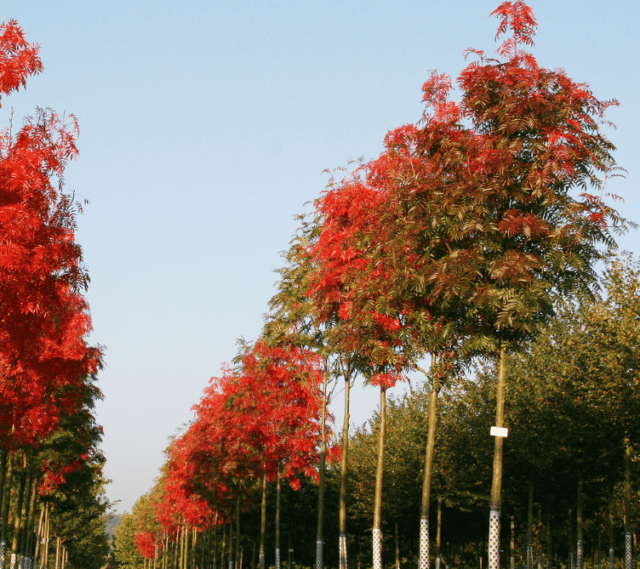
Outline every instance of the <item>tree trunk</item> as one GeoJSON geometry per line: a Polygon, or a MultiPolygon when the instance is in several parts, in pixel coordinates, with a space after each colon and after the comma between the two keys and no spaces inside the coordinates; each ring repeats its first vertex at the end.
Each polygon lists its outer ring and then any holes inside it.
{"type": "Polygon", "coordinates": [[[376,473],[375,492],[373,527],[373,569],[382,569],[382,543],[381,520],[382,493],[383,483],[384,452],[386,425],[386,387],[380,386],[380,422],[378,454],[376,473]]]}
{"type": "Polygon", "coordinates": [[[576,551],[577,563],[577,569],[583,569],[584,561],[583,538],[583,483],[582,476],[580,476],[578,481],[577,504],[577,546],[576,551]]]}
{"type": "Polygon", "coordinates": [[[223,513],[222,528],[222,539],[220,557],[220,569],[226,569],[226,564],[225,566],[226,558],[226,544],[227,526],[226,519],[223,513]]]}
{"type": "Polygon", "coordinates": [[[280,552],[280,511],[281,489],[281,473],[280,464],[278,464],[278,468],[276,486],[276,505],[275,528],[275,569],[281,569],[280,552]]]}
{"type": "Polygon", "coordinates": [[[184,545],[182,565],[182,569],[188,569],[190,539],[189,525],[185,523],[184,530],[184,545]]]}
{"type": "Polygon", "coordinates": [[[441,561],[441,537],[442,515],[442,498],[438,496],[437,522],[436,543],[436,550],[435,569],[440,569],[441,561]]]}
{"type": "Polygon", "coordinates": [[[546,569],[549,569],[552,556],[552,544],[551,521],[551,515],[547,514],[546,534],[547,540],[547,550],[546,569]]]}
{"type": "Polygon", "coordinates": [[[33,558],[36,569],[38,569],[39,556],[41,549],[41,545],[44,538],[45,528],[45,505],[41,505],[38,526],[36,534],[36,538],[35,549],[33,558]]]}
{"type": "Polygon", "coordinates": [[[573,536],[572,532],[573,522],[573,517],[572,510],[569,510],[569,517],[568,540],[568,552],[569,556],[568,565],[568,569],[575,569],[574,557],[573,548],[573,536]]]}
{"type": "Polygon", "coordinates": [[[324,565],[323,560],[323,528],[324,506],[325,482],[326,456],[327,451],[326,436],[327,393],[327,375],[325,371],[323,379],[323,395],[321,425],[321,445],[319,471],[318,515],[316,539],[316,569],[323,569],[324,565]]]}
{"type": "Polygon", "coordinates": [[[0,543],[0,568],[4,569],[6,556],[7,544],[7,535],[8,519],[11,499],[10,501],[14,456],[8,453],[6,454],[7,470],[4,482],[6,491],[3,493],[1,514],[0,543]]]}
{"type": "Polygon", "coordinates": [[[512,514],[511,518],[510,533],[510,569],[515,569],[515,524],[514,517],[512,514]]]}
{"type": "Polygon", "coordinates": [[[260,569],[265,569],[265,544],[266,522],[267,493],[267,483],[266,472],[263,476],[262,487],[261,515],[260,534],[259,566],[260,569]]]}
{"type": "Polygon", "coordinates": [[[234,540],[233,517],[233,509],[231,509],[229,529],[229,554],[228,569],[234,569],[234,564],[235,560],[234,555],[234,540]]]}
{"type": "Polygon", "coordinates": [[[240,493],[241,488],[239,488],[238,494],[236,502],[236,553],[235,557],[236,569],[241,569],[242,561],[241,557],[240,544],[241,533],[240,532],[240,511],[241,513],[240,502],[241,498],[240,493]]]}
{"type": "MultiPolygon", "coordinates": [[[[14,522],[14,529],[12,539],[12,541],[10,569],[15,569],[16,567],[18,552],[19,540],[22,528],[22,520],[24,519],[25,499],[25,495],[30,484],[30,478],[29,474],[26,470],[21,476],[17,505],[16,506],[14,522]]],[[[26,458],[22,459],[26,462],[26,458]]]]}
{"type": "Polygon", "coordinates": [[[342,433],[342,448],[339,499],[339,569],[347,569],[348,564],[346,524],[346,487],[348,471],[349,430],[350,412],[350,379],[351,371],[347,369],[344,377],[345,383],[344,419],[342,433]]]}
{"type": "Polygon", "coordinates": [[[201,547],[201,552],[199,569],[205,569],[205,563],[208,562],[208,557],[207,553],[210,546],[211,533],[211,529],[210,527],[206,529],[203,529],[203,539],[201,547]]]}
{"type": "Polygon", "coordinates": [[[195,569],[196,556],[197,536],[197,530],[195,526],[192,528],[191,535],[191,542],[192,540],[191,549],[191,569],[195,569]]]}
{"type": "Polygon", "coordinates": [[[56,544],[55,565],[55,569],[60,569],[61,563],[61,540],[59,536],[57,536],[56,539],[56,544]]]}
{"type": "Polygon", "coordinates": [[[632,569],[632,536],[631,513],[631,450],[629,438],[625,436],[624,443],[624,462],[625,466],[624,495],[624,512],[625,546],[624,569],[632,569]]]}
{"type": "Polygon", "coordinates": [[[419,546],[419,569],[429,569],[430,565],[430,541],[429,528],[430,496],[432,473],[432,467],[435,442],[435,434],[437,423],[437,399],[440,387],[440,382],[434,379],[433,387],[430,398],[429,409],[427,442],[424,474],[423,481],[421,506],[420,521],[419,546]]]}
{"type": "Polygon", "coordinates": [[[395,569],[400,569],[400,544],[399,527],[397,519],[394,520],[395,538],[395,569]]]}
{"type": "Polygon", "coordinates": [[[534,558],[533,549],[533,507],[534,485],[533,480],[528,480],[528,499],[527,522],[527,538],[526,561],[526,569],[533,569],[533,556],[534,558]]]}
{"type": "Polygon", "coordinates": [[[41,565],[46,569],[48,565],[49,548],[51,531],[50,533],[50,507],[48,504],[45,511],[45,538],[41,565]]]}
{"type": "Polygon", "coordinates": [[[213,561],[213,565],[212,569],[217,569],[217,548],[218,542],[217,544],[218,536],[218,510],[216,510],[214,522],[213,535],[213,556],[212,554],[213,561]]]}
{"type": "Polygon", "coordinates": [[[30,499],[26,513],[24,527],[22,553],[25,559],[22,566],[27,566],[26,569],[27,569],[31,562],[31,554],[32,530],[30,526],[32,525],[35,511],[36,497],[36,492],[37,480],[33,479],[31,484],[30,493],[30,499]]]}
{"type": "Polygon", "coordinates": [[[291,540],[291,534],[289,530],[288,535],[288,550],[287,565],[287,569],[292,569],[293,550],[291,540]]]}
{"type": "MultiPolygon", "coordinates": [[[[489,560],[488,569],[499,569],[500,550],[500,517],[501,499],[503,438],[496,435],[494,445],[493,475],[491,491],[491,501],[489,535],[489,560]]],[[[504,421],[504,393],[506,378],[506,348],[502,347],[500,353],[498,380],[496,399],[496,427],[502,428],[504,421]]]]}
{"type": "MultiPolygon", "coordinates": [[[[1,463],[0,468],[0,518],[3,511],[3,506],[5,498],[5,489],[10,490],[5,484],[8,468],[7,464],[9,456],[7,452],[4,449],[0,451],[0,459],[1,463]]],[[[0,568],[4,569],[6,550],[6,543],[4,538],[0,537],[0,568]]],[[[0,536],[4,535],[0,529],[0,536]]],[[[6,494],[11,495],[9,490],[6,494]]]]}

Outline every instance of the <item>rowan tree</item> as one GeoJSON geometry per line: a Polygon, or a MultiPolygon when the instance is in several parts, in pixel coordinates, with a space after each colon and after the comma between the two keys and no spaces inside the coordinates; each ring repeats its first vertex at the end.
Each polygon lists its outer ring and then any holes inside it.
{"type": "MultiPolygon", "coordinates": [[[[88,307],[82,296],[88,282],[88,276],[82,264],[82,250],[74,240],[75,218],[78,207],[71,196],[64,192],[64,171],[68,162],[76,157],[78,126],[74,116],[60,117],[52,111],[38,109],[34,118],[29,118],[16,134],[7,128],[0,136],[0,374],[1,380],[0,444],[10,449],[33,444],[52,433],[61,414],[68,413],[80,403],[75,390],[80,389],[84,378],[98,369],[101,359],[100,350],[88,347],[84,339],[92,328],[88,307]]],[[[25,86],[28,77],[42,70],[37,45],[29,45],[16,21],[0,24],[0,95],[6,95],[25,86]]]]}
{"type": "MultiPolygon", "coordinates": [[[[362,319],[365,314],[382,321],[389,317],[396,327],[405,321],[415,337],[426,340],[442,338],[442,330],[450,330],[463,355],[494,354],[501,357],[495,426],[502,427],[506,354],[514,345],[535,334],[537,327],[551,317],[556,298],[595,285],[594,265],[601,257],[601,250],[614,247],[614,235],[625,227],[623,221],[601,192],[607,177],[616,173],[612,144],[601,131],[604,111],[617,102],[598,100],[585,85],[572,81],[564,71],[543,69],[522,47],[532,45],[536,23],[531,9],[523,2],[504,2],[493,14],[501,19],[497,35],[512,34],[498,47],[499,60],[491,59],[478,49],[467,51],[479,57],[459,74],[460,104],[447,99],[454,83],[446,75],[433,73],[423,88],[427,111],[420,126],[406,125],[388,134],[385,153],[366,171],[368,187],[376,183],[385,190],[375,193],[375,222],[371,221],[358,241],[367,247],[338,249],[333,260],[352,257],[347,297],[338,298],[343,313],[350,312],[362,319]],[[419,333],[426,320],[442,327],[435,336],[419,333]],[[379,268],[385,278],[373,278],[373,268],[379,268]]],[[[502,438],[496,436],[491,513],[491,569],[497,567],[502,470],[502,438]]]]}

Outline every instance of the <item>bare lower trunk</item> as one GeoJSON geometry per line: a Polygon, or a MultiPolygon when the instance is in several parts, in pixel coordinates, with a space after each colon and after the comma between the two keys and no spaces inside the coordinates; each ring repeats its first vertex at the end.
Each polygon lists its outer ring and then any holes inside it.
{"type": "Polygon", "coordinates": [[[320,453],[319,476],[318,511],[316,542],[316,557],[315,561],[316,569],[323,569],[324,565],[323,558],[323,532],[324,510],[325,479],[326,457],[327,450],[326,433],[327,395],[327,375],[325,372],[323,380],[323,393],[321,425],[321,446],[320,453]]]}
{"type": "Polygon", "coordinates": [[[26,514],[24,522],[24,529],[22,541],[21,554],[24,558],[23,566],[30,564],[31,552],[32,533],[30,525],[33,525],[33,519],[35,510],[36,498],[36,491],[37,481],[33,479],[30,486],[27,490],[27,495],[31,494],[28,506],[26,510],[26,514]]]}
{"type": "Polygon", "coordinates": [[[349,430],[350,412],[350,371],[345,372],[345,409],[342,433],[342,449],[339,498],[339,569],[347,569],[348,564],[346,530],[346,487],[348,471],[349,430]]]}
{"type": "Polygon", "coordinates": [[[50,506],[47,506],[45,513],[45,538],[43,550],[42,561],[42,566],[46,569],[48,565],[49,548],[51,532],[50,531],[50,506]]]}
{"type": "Polygon", "coordinates": [[[420,520],[419,547],[419,569],[429,569],[430,565],[430,541],[429,528],[430,496],[433,458],[435,443],[435,434],[437,422],[437,399],[440,387],[440,382],[435,379],[430,398],[429,409],[427,443],[424,474],[423,481],[420,520]]]}
{"type": "Polygon", "coordinates": [[[266,522],[266,516],[267,496],[266,492],[267,486],[266,474],[264,474],[262,484],[261,518],[260,531],[260,540],[259,561],[259,565],[260,569],[265,569],[265,544],[266,522]]]}
{"type": "MultiPolygon", "coordinates": [[[[503,442],[503,438],[496,435],[494,445],[493,477],[492,481],[491,494],[490,524],[489,527],[489,560],[488,569],[499,569],[500,527],[501,491],[503,468],[502,470],[503,442]]],[[[496,396],[496,427],[501,428],[504,426],[504,393],[506,378],[506,349],[502,346],[500,353],[497,391],[496,396]]]]}
{"type": "Polygon", "coordinates": [[[276,484],[276,498],[275,541],[275,569],[281,569],[280,550],[280,511],[281,489],[281,476],[280,465],[278,465],[277,479],[276,484]]]}
{"type": "Polygon", "coordinates": [[[441,561],[441,538],[442,516],[442,498],[438,496],[437,521],[436,544],[436,550],[435,569],[440,569],[441,561]]]}
{"type": "Polygon", "coordinates": [[[583,481],[581,475],[578,480],[577,503],[577,549],[576,547],[577,560],[576,564],[578,569],[583,569],[584,558],[583,543],[583,481]]]}
{"type": "Polygon", "coordinates": [[[21,477],[17,506],[15,512],[13,538],[12,536],[11,558],[10,567],[13,569],[16,567],[21,533],[22,529],[22,522],[25,516],[26,500],[26,495],[30,486],[30,475],[25,471],[21,477]]]}
{"type": "Polygon", "coordinates": [[[212,569],[217,569],[217,553],[218,547],[217,549],[218,541],[218,511],[216,510],[214,521],[213,536],[213,552],[212,557],[213,561],[213,565],[212,569]]]}
{"type": "Polygon", "coordinates": [[[624,505],[625,547],[624,569],[632,569],[633,565],[632,552],[632,536],[631,513],[631,448],[629,439],[627,436],[624,440],[624,453],[625,473],[624,492],[625,490],[624,505]]]}
{"type": "Polygon", "coordinates": [[[235,557],[236,563],[236,569],[241,569],[242,563],[240,545],[240,539],[241,535],[240,530],[240,516],[241,512],[240,501],[240,491],[237,496],[236,507],[236,553],[235,557]]]}
{"type": "Polygon", "coordinates": [[[533,569],[534,558],[533,537],[533,507],[534,485],[533,480],[528,480],[528,499],[527,522],[527,537],[526,560],[526,569],[533,569]]]}
{"type": "Polygon", "coordinates": [[[226,544],[227,526],[225,516],[223,513],[222,530],[222,539],[220,555],[220,569],[226,569],[226,564],[225,566],[226,558],[226,544]]]}
{"type": "Polygon", "coordinates": [[[40,513],[38,525],[36,535],[36,539],[34,555],[33,559],[37,569],[41,546],[41,544],[44,538],[45,522],[45,507],[43,504],[40,509],[40,513]]]}
{"type": "Polygon", "coordinates": [[[228,554],[229,558],[228,565],[228,569],[234,569],[234,536],[233,519],[234,521],[233,514],[233,509],[231,509],[230,517],[229,530],[229,550],[228,554]]]}
{"type": "Polygon", "coordinates": [[[13,475],[14,455],[8,454],[7,457],[7,472],[5,480],[5,485],[6,491],[4,494],[2,509],[0,549],[0,554],[2,554],[2,563],[0,567],[4,568],[8,536],[8,520],[11,500],[10,499],[10,492],[13,475]]]}
{"type": "Polygon", "coordinates": [[[384,451],[386,426],[386,387],[381,386],[380,391],[380,424],[379,435],[378,456],[376,474],[373,527],[373,569],[382,569],[382,543],[381,520],[382,493],[383,483],[384,451]]]}
{"type": "Polygon", "coordinates": [[[400,569],[400,543],[399,528],[398,521],[394,519],[395,539],[395,569],[400,569]]]}
{"type": "Polygon", "coordinates": [[[511,518],[510,535],[510,561],[509,565],[510,569],[515,569],[515,524],[514,517],[512,514],[511,518]]]}
{"type": "Polygon", "coordinates": [[[195,569],[196,554],[197,536],[197,531],[195,525],[191,531],[191,560],[190,565],[191,569],[195,569]]]}

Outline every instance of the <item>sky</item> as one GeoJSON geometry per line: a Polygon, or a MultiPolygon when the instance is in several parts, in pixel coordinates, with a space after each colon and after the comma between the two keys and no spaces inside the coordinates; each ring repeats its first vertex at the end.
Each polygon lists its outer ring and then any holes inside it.
{"type": "MultiPolygon", "coordinates": [[[[90,341],[105,346],[106,365],[98,381],[105,398],[97,407],[97,421],[103,426],[109,496],[118,512],[129,511],[137,498],[152,487],[169,440],[193,417],[191,406],[198,402],[205,386],[235,354],[237,338],[256,339],[277,278],[276,270],[297,226],[294,216],[308,209],[329,180],[324,170],[345,166],[351,158],[378,156],[387,130],[421,119],[421,87],[433,68],[456,77],[465,65],[462,51],[471,46],[493,52],[497,21],[489,16],[498,0],[395,0],[272,0],[268,2],[203,0],[111,0],[105,3],[82,0],[0,0],[0,20],[17,19],[30,42],[40,43],[44,72],[29,81],[26,89],[1,101],[0,126],[17,125],[38,106],[74,114],[80,123],[79,156],[66,170],[66,189],[89,203],[78,220],[78,238],[91,279],[88,295],[94,327],[90,341]]],[[[545,68],[563,67],[575,81],[588,83],[597,97],[621,102],[606,115],[618,127],[605,132],[618,148],[614,157],[627,171],[625,179],[613,179],[606,189],[625,198],[617,207],[626,217],[640,221],[638,154],[639,114],[640,4],[629,1],[530,0],[539,24],[533,53],[545,68]]],[[[353,398],[352,425],[362,424],[372,413],[379,395],[374,388],[357,388],[353,398]]],[[[620,247],[640,255],[640,234],[635,230],[619,239],[620,247]]],[[[341,423],[341,408],[334,404],[335,419],[341,423]]]]}

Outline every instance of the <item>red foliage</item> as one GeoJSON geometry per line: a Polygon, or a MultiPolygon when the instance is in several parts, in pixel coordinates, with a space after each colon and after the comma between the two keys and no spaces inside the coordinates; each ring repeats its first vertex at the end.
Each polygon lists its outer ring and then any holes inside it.
{"type": "Polygon", "coordinates": [[[273,481],[279,469],[294,488],[299,488],[299,474],[316,477],[317,447],[319,441],[321,402],[320,386],[323,380],[321,358],[308,351],[292,347],[272,347],[260,341],[243,355],[241,371],[235,373],[226,368],[221,378],[212,378],[199,404],[194,407],[196,418],[186,433],[172,444],[169,451],[169,466],[163,502],[158,505],[158,522],[173,529],[180,520],[202,527],[212,521],[214,509],[229,507],[238,494],[241,481],[259,478],[264,474],[273,481]]]}
{"type": "MultiPolygon", "coordinates": [[[[75,216],[73,199],[63,193],[63,175],[66,164],[77,155],[75,140],[79,130],[75,118],[61,119],[53,112],[38,110],[35,120],[29,120],[14,137],[7,129],[0,136],[0,437],[5,446],[14,447],[36,444],[54,430],[61,414],[71,414],[79,404],[80,385],[86,376],[96,371],[101,359],[99,350],[88,348],[84,338],[92,328],[88,307],[81,294],[89,280],[81,264],[81,248],[74,242],[75,216]]],[[[27,77],[43,70],[36,45],[29,47],[16,21],[0,24],[0,93],[7,94],[26,84],[27,77]]]]}
{"type": "Polygon", "coordinates": [[[150,533],[146,531],[138,531],[135,536],[135,543],[138,550],[142,556],[146,559],[152,559],[155,555],[156,542],[154,536],[150,533]]]}

